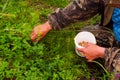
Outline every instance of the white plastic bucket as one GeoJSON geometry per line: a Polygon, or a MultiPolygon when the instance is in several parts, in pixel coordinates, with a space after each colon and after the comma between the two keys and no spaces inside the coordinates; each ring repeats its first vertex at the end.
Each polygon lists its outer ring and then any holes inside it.
{"type": "Polygon", "coordinates": [[[82,57],[84,57],[83,53],[77,51],[77,48],[84,48],[84,47],[79,45],[79,43],[85,41],[83,42],[87,42],[91,43],[96,44],[96,40],[94,35],[90,32],[86,31],[81,31],[83,32],[79,32],[75,37],[74,40],[75,46],[75,50],[78,55],[82,57]]]}

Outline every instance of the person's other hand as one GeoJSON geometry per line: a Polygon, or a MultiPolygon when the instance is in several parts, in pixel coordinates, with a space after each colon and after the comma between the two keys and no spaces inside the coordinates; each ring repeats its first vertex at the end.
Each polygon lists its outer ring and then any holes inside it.
{"type": "Polygon", "coordinates": [[[99,57],[103,58],[104,56],[104,54],[105,48],[99,46],[91,43],[86,43],[84,47],[86,48],[78,48],[77,50],[83,53],[86,58],[87,59],[89,60],[87,61],[91,61],[99,57]]]}
{"type": "Polygon", "coordinates": [[[48,32],[52,29],[49,23],[47,22],[41,25],[39,25],[35,27],[34,28],[30,36],[31,40],[35,42],[37,42],[41,40],[48,32]]]}

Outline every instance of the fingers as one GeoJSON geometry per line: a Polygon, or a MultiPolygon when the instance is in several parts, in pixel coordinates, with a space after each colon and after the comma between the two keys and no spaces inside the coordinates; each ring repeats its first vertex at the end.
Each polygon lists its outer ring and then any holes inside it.
{"type": "Polygon", "coordinates": [[[38,42],[40,40],[39,36],[41,28],[41,26],[38,26],[34,27],[34,28],[30,36],[30,37],[33,42],[38,42]]]}
{"type": "Polygon", "coordinates": [[[36,39],[37,34],[33,31],[30,36],[31,40],[33,41],[37,40],[36,39]]]}
{"type": "Polygon", "coordinates": [[[80,52],[83,52],[84,51],[83,48],[78,48],[76,49],[80,52]]]}
{"type": "Polygon", "coordinates": [[[90,57],[86,56],[85,56],[88,61],[93,61],[94,59],[90,57]]]}
{"type": "MultiPolygon", "coordinates": [[[[95,59],[89,55],[90,54],[86,53],[86,49],[84,48],[78,48],[77,50],[83,53],[83,54],[88,61],[91,61],[95,59]]],[[[87,44],[86,47],[88,46],[87,44]]]]}

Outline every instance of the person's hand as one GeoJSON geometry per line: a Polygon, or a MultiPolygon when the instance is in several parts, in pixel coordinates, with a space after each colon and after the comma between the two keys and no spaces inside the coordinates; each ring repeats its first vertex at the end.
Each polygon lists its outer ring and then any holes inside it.
{"type": "Polygon", "coordinates": [[[105,48],[99,46],[91,43],[86,43],[84,47],[86,48],[78,48],[77,50],[83,53],[86,58],[87,59],[89,60],[87,61],[91,61],[95,59],[100,57],[103,58],[104,56],[104,54],[105,48]]]}
{"type": "Polygon", "coordinates": [[[34,28],[30,36],[31,40],[35,42],[37,42],[41,40],[48,32],[52,29],[49,23],[47,22],[41,25],[39,25],[35,27],[34,28]]]}

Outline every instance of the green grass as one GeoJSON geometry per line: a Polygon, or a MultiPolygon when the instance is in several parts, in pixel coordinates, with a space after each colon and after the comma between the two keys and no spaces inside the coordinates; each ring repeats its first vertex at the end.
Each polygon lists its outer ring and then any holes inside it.
{"type": "Polygon", "coordinates": [[[1,0],[0,3],[0,55],[0,80],[80,80],[85,78],[89,79],[93,77],[98,80],[106,80],[107,76],[103,69],[98,65],[94,63],[90,63],[86,61],[86,59],[80,57],[75,53],[74,48],[74,40],[73,40],[77,32],[76,29],[79,29],[87,25],[91,25],[96,24],[99,20],[99,18],[96,19],[97,16],[94,18],[86,22],[80,23],[71,24],[70,26],[60,31],[56,31],[52,30],[41,42],[37,43],[33,43],[30,39],[30,34],[32,30],[36,25],[44,23],[47,19],[47,16],[57,8],[60,7],[62,8],[66,6],[71,1],[65,0],[1,0]],[[94,66],[89,66],[92,64],[94,66]]]}

